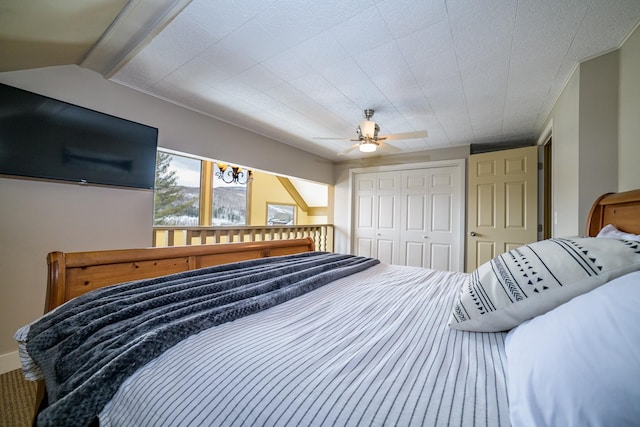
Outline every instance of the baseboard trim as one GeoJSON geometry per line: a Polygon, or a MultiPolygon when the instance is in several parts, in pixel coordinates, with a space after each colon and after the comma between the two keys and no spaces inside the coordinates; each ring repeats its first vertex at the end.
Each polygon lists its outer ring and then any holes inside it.
{"type": "Polygon", "coordinates": [[[20,361],[17,350],[14,352],[8,353],[0,355],[0,374],[3,374],[21,368],[20,361]]]}

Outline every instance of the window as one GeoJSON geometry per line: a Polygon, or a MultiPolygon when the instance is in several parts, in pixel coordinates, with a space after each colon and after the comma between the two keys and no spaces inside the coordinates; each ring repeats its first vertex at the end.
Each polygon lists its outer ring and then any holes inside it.
{"type": "Polygon", "coordinates": [[[157,155],[154,200],[154,225],[171,225],[194,226],[199,225],[199,219],[201,168],[201,160],[158,151],[157,155]]]}
{"type": "Polygon", "coordinates": [[[296,206],[294,205],[283,204],[267,203],[267,212],[266,225],[295,225],[296,223],[295,218],[296,206]]]}
{"type": "Polygon", "coordinates": [[[247,225],[247,183],[244,184],[236,182],[227,183],[221,177],[220,170],[218,164],[214,164],[213,185],[212,212],[211,225],[216,226],[247,225]]]}
{"type": "Polygon", "coordinates": [[[245,179],[243,184],[235,181],[229,183],[222,179],[218,165],[214,162],[162,151],[158,151],[157,156],[154,201],[154,226],[235,226],[248,224],[247,203],[248,186],[245,179]]]}

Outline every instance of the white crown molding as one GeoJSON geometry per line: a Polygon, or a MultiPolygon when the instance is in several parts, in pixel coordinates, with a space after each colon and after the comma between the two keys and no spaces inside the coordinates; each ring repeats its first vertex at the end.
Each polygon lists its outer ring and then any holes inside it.
{"type": "Polygon", "coordinates": [[[112,76],[144,47],[189,4],[192,0],[130,0],[97,43],[93,46],[79,65],[100,73],[103,77],[108,78],[112,76]]]}

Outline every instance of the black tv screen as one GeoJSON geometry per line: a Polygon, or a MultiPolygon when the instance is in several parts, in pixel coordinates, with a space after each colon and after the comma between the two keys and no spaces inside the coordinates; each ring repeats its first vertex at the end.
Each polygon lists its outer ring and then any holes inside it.
{"type": "Polygon", "coordinates": [[[68,181],[86,184],[98,184],[147,189],[153,189],[154,185],[158,129],[6,85],[0,83],[0,174],[27,177],[68,181]]]}

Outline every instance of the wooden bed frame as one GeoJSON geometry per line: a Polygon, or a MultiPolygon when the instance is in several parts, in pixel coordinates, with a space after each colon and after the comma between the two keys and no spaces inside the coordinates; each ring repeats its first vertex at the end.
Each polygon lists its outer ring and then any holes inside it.
{"type": "Polygon", "coordinates": [[[588,236],[595,237],[604,226],[611,224],[622,231],[635,234],[640,234],[640,189],[617,193],[608,193],[601,196],[594,202],[587,219],[586,234],[588,236]]]}
{"type": "Polygon", "coordinates": [[[45,307],[45,313],[69,300],[92,290],[109,285],[159,276],[221,264],[265,257],[286,255],[315,250],[312,238],[279,240],[259,242],[201,245],[193,246],[113,250],[67,253],[57,251],[48,254],[48,283],[45,307]]]}

